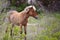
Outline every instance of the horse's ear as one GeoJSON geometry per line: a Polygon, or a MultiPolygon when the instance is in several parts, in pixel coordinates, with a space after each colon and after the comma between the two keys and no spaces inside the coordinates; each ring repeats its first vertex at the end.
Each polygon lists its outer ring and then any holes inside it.
{"type": "Polygon", "coordinates": [[[29,12],[29,9],[26,9],[26,13],[29,12]]]}
{"type": "Polygon", "coordinates": [[[26,9],[26,13],[28,14],[29,10],[33,8],[33,7],[26,9]]]}
{"type": "Polygon", "coordinates": [[[26,9],[27,13],[29,10],[30,9],[26,9]]]}

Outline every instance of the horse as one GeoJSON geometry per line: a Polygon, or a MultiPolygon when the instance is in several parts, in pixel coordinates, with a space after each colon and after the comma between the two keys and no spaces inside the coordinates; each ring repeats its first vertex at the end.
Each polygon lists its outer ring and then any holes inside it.
{"type": "MultiPolygon", "coordinates": [[[[8,16],[9,21],[12,25],[11,31],[10,35],[12,35],[12,30],[14,26],[15,25],[20,26],[20,32],[22,35],[22,26],[24,26],[24,32],[26,36],[27,32],[27,29],[26,31],[28,20],[28,19],[30,16],[36,19],[38,19],[38,12],[37,14],[35,6],[31,5],[29,6],[27,6],[24,10],[20,12],[13,10],[8,12],[9,15],[8,16]]],[[[26,38],[24,39],[26,40],[26,38]]],[[[7,33],[7,30],[6,31],[7,33]]]]}

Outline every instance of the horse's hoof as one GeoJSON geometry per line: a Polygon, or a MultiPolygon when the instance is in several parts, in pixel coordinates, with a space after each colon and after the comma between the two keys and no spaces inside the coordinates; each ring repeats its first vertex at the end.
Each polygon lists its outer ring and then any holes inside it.
{"type": "Polygon", "coordinates": [[[22,34],[22,32],[19,33],[22,34]]]}

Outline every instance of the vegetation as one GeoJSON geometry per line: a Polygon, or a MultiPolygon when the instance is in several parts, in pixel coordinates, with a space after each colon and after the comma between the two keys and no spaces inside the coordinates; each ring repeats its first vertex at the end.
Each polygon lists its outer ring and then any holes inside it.
{"type": "MultiPolygon", "coordinates": [[[[59,26],[60,26],[60,16],[59,16],[60,14],[59,13],[56,13],[56,14],[52,14],[54,18],[52,20],[50,19],[50,20],[47,20],[48,24],[45,23],[45,24],[40,24],[42,27],[45,27],[46,29],[42,30],[42,32],[37,35],[36,40],[60,40],[60,27],[59,26]],[[55,18],[55,19],[54,19],[55,18]],[[50,21],[50,22],[49,22],[50,21]]],[[[48,17],[47,19],[49,19],[48,17]]],[[[50,16],[52,16],[50,15],[50,16]]]]}
{"type": "Polygon", "coordinates": [[[20,28],[17,26],[16,25],[13,29],[13,37],[10,36],[11,26],[11,24],[8,24],[8,32],[6,33],[5,34],[3,38],[3,40],[20,40],[24,39],[25,35],[24,33],[20,34],[20,28]]]}
{"type": "MultiPolygon", "coordinates": [[[[40,33],[39,31],[38,33],[34,39],[35,40],[60,40],[60,26],[59,28],[60,24],[60,14],[58,12],[51,14],[47,15],[43,13],[39,14],[40,22],[39,23],[40,27],[44,27],[44,31],[43,29],[40,33]]],[[[8,28],[9,26],[8,31],[5,35],[4,34],[3,40],[23,40],[25,36],[24,32],[23,34],[19,34],[20,29],[19,28],[18,26],[15,26],[13,30],[13,34],[14,34],[12,38],[11,39],[10,33],[11,25],[9,23],[8,28]]],[[[29,23],[34,23],[32,24],[37,23],[38,20],[36,20],[35,19],[30,17],[29,19],[29,23]],[[34,19],[35,21],[33,21],[34,19]]],[[[36,29],[32,29],[31,27],[31,30],[38,30],[36,29]]]]}
{"type": "MultiPolygon", "coordinates": [[[[60,40],[60,13],[58,12],[53,13],[49,14],[50,13],[45,14],[44,12],[39,10],[38,12],[38,8],[36,6],[37,10],[38,14],[39,13],[39,20],[37,20],[31,17],[29,18],[29,22],[27,23],[33,24],[38,23],[40,24],[36,26],[36,27],[35,29],[35,25],[31,26],[31,28],[28,28],[31,30],[35,32],[35,30],[39,31],[38,32],[36,36],[33,32],[32,31],[33,35],[26,37],[29,38],[27,37],[31,38],[29,37],[34,36],[35,35],[34,39],[32,40],[60,40]],[[43,30],[39,30],[41,27],[44,28],[43,30]],[[36,29],[36,28],[37,28],[38,29],[36,29]]],[[[13,37],[10,36],[10,34],[11,24],[9,24],[5,23],[3,19],[4,19],[5,16],[6,18],[6,13],[2,13],[0,16],[0,27],[2,25],[1,29],[2,28],[6,29],[5,28],[6,24],[8,28],[8,32],[3,35],[3,40],[23,40],[26,35],[25,36],[24,31],[21,35],[19,31],[21,30],[20,29],[19,26],[15,26],[13,29],[13,37]],[[5,24],[5,25],[4,26],[4,24],[5,24]]],[[[11,4],[10,8],[12,9],[16,8],[16,10],[20,12],[21,11],[27,6],[29,5],[27,4],[19,4],[21,5],[17,7],[14,5],[12,6],[11,4]]],[[[3,30],[0,29],[2,32],[3,30]]],[[[28,31],[30,32],[29,29],[28,31]]],[[[1,31],[0,33],[1,35],[1,31]]],[[[28,33],[27,35],[29,35],[28,33]]],[[[28,25],[28,27],[29,27],[29,26],[28,25]]],[[[5,31],[4,30],[4,32],[5,32],[5,31]]],[[[32,38],[33,38],[34,37],[32,37],[32,38]]]]}

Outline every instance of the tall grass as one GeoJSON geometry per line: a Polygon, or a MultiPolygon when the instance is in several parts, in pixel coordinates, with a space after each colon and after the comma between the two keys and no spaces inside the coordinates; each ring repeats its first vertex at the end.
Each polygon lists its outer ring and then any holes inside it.
{"type": "Polygon", "coordinates": [[[40,24],[40,25],[46,29],[42,30],[42,32],[37,35],[35,40],[60,40],[60,14],[58,13],[52,13],[54,14],[47,16],[46,14],[47,18],[43,19],[45,20],[45,24],[43,20],[42,22],[44,23],[40,24]],[[50,17],[51,17],[51,18],[50,19],[50,17]],[[52,17],[53,17],[53,18],[52,19],[52,17]],[[47,23],[46,24],[46,22],[47,22],[47,23]]]}

